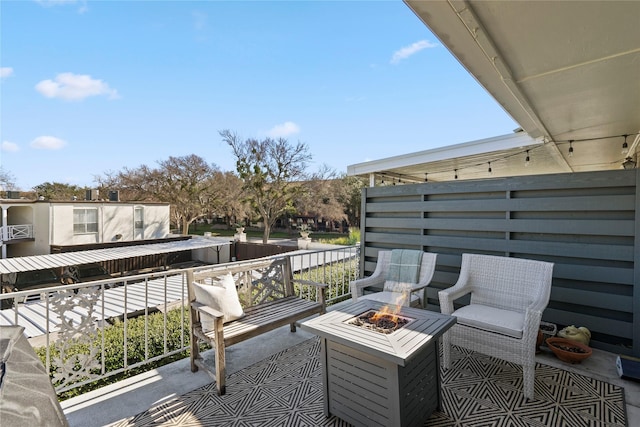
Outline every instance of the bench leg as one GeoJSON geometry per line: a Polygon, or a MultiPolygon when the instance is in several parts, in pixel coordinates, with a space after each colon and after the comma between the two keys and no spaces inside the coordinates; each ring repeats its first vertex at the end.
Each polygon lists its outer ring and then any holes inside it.
{"type": "Polygon", "coordinates": [[[197,372],[198,368],[195,362],[195,360],[199,358],[200,357],[199,353],[198,340],[194,333],[193,332],[191,333],[190,354],[191,372],[197,372]]]}
{"type": "Polygon", "coordinates": [[[216,380],[218,395],[224,395],[226,392],[226,372],[225,349],[222,318],[216,318],[214,323],[215,325],[216,336],[215,345],[215,362],[216,380]]]}
{"type": "Polygon", "coordinates": [[[292,332],[296,332],[296,325],[295,323],[291,323],[290,326],[290,331],[292,332]]]}

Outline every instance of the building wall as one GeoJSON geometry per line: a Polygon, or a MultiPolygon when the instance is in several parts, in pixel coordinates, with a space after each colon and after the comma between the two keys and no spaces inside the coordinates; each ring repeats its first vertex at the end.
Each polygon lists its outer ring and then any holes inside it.
{"type": "Polygon", "coordinates": [[[636,248],[640,246],[635,230],[640,226],[636,213],[638,209],[638,175],[636,170],[613,171],[517,177],[510,178],[365,188],[362,199],[363,218],[361,228],[363,251],[361,270],[366,276],[374,271],[378,249],[411,248],[438,253],[438,263],[432,284],[427,288],[428,309],[439,311],[437,292],[454,284],[458,277],[462,253],[469,252],[535,259],[554,262],[553,284],[550,302],[542,318],[561,327],[568,325],[585,326],[592,331],[592,346],[613,352],[640,355],[640,324],[637,320],[640,307],[640,262],[636,248]]]}
{"type": "Polygon", "coordinates": [[[62,202],[32,201],[27,203],[13,204],[2,203],[2,208],[7,210],[7,224],[11,225],[24,224],[32,224],[34,241],[6,244],[7,257],[11,257],[46,254],[50,253],[50,245],[74,245],[136,240],[146,240],[166,238],[170,235],[170,208],[168,204],[140,204],[94,201],[76,201],[62,202]],[[98,209],[98,232],[78,234],[74,234],[74,208],[98,209]],[[144,233],[134,234],[134,211],[136,206],[142,206],[144,215],[144,233]]]}
{"type": "Polygon", "coordinates": [[[109,202],[90,202],[86,203],[56,203],[51,205],[52,224],[51,245],[71,245],[134,240],[134,206],[142,206],[144,210],[144,235],[140,239],[148,239],[163,238],[169,236],[169,205],[139,205],[109,202]],[[98,233],[74,234],[73,221],[73,212],[75,208],[98,209],[98,233]]]}

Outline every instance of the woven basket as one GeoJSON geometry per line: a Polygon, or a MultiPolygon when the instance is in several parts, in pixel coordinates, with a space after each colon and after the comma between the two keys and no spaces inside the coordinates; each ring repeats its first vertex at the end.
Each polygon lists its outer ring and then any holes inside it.
{"type": "Polygon", "coordinates": [[[574,364],[579,363],[586,359],[592,355],[592,350],[590,347],[578,342],[560,337],[553,337],[546,340],[547,345],[553,352],[557,358],[565,362],[574,364]]]}

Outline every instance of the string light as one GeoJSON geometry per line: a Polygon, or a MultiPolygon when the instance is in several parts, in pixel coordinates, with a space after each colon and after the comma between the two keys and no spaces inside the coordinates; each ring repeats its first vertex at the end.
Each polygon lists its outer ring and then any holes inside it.
{"type": "Polygon", "coordinates": [[[626,155],[629,151],[628,147],[627,140],[628,135],[626,134],[622,136],[624,136],[624,141],[622,145],[622,151],[621,151],[623,155],[626,155]]]}
{"type": "MultiPolygon", "coordinates": [[[[551,140],[546,137],[543,138],[543,145],[553,142],[553,143],[558,144],[569,143],[568,153],[568,157],[573,157],[574,151],[573,143],[577,142],[596,141],[614,138],[624,137],[624,141],[622,145],[623,151],[626,147],[628,151],[628,136],[640,135],[640,133],[634,133],[632,134],[614,135],[590,138],[565,140],[551,140]]],[[[520,156],[525,152],[525,166],[529,166],[531,160],[530,157],[529,149],[517,152],[493,159],[492,161],[509,159],[515,156],[520,156]]],[[[424,173],[424,182],[429,182],[428,178],[428,174],[436,173],[437,174],[447,172],[447,169],[443,169],[424,173]]],[[[477,164],[465,166],[461,169],[476,168],[484,163],[479,163],[477,164]]],[[[487,171],[492,175],[492,170],[491,161],[488,161],[488,167],[487,171]]],[[[459,167],[454,170],[454,179],[459,179],[458,171],[459,167]]],[[[382,177],[381,185],[389,185],[389,183],[385,183],[383,175],[382,177]]],[[[396,181],[394,177],[392,185],[396,185],[396,181]]],[[[402,184],[402,178],[399,178],[399,183],[402,184]]],[[[534,147],[533,150],[539,147],[534,147]]],[[[413,180],[409,179],[410,183],[413,180]]]]}

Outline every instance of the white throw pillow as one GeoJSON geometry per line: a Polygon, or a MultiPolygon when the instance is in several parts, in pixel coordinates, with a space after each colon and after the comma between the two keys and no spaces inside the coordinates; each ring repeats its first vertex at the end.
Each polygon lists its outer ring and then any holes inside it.
{"type": "MultiPolygon", "coordinates": [[[[236,287],[232,275],[229,273],[216,280],[215,278],[212,284],[207,284],[193,283],[193,287],[196,301],[224,313],[223,322],[224,323],[241,318],[244,314],[242,307],[240,303],[236,287]]],[[[214,318],[209,315],[201,313],[201,323],[204,331],[209,331],[214,329],[214,318]]]]}

